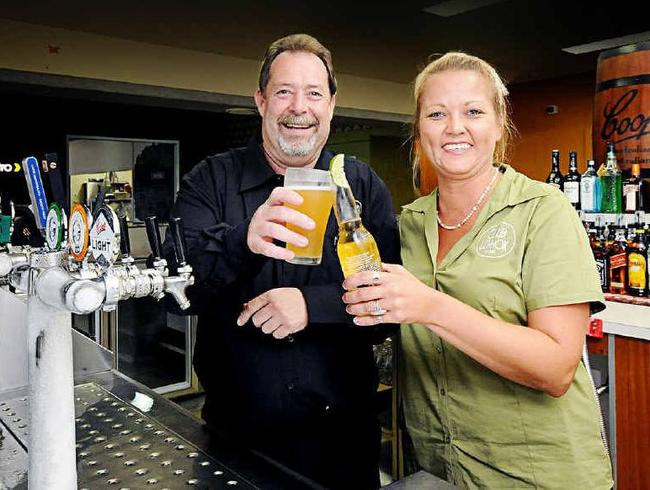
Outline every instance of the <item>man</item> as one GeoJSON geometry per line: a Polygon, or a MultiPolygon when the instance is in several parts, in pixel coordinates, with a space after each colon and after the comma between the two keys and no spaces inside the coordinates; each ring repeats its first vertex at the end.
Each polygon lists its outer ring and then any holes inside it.
{"type": "MultiPolygon", "coordinates": [[[[282,204],[299,204],[300,195],[282,187],[285,170],[291,166],[327,169],[333,154],[323,148],[328,137],[335,104],[336,81],[329,51],[311,36],[300,34],[279,39],[270,46],[263,61],[255,101],[262,118],[261,140],[257,136],[248,146],[205,159],[184,177],[173,214],[184,219],[189,259],[198,283],[189,296],[199,316],[198,335],[195,350],[195,369],[207,393],[203,416],[211,428],[261,452],[326,487],[364,489],[378,487],[379,429],[374,405],[377,383],[372,346],[392,331],[356,328],[342,301],[342,274],[335,250],[337,227],[332,213],[327,226],[321,266],[295,266],[285,261],[294,255],[277,242],[305,245],[306,238],[287,229],[283,223],[292,223],[307,229],[314,226],[312,219],[282,204]]],[[[375,237],[385,262],[400,260],[397,228],[388,189],[368,166],[349,157],[344,164],[356,198],[361,202],[363,222],[375,237]]]]}

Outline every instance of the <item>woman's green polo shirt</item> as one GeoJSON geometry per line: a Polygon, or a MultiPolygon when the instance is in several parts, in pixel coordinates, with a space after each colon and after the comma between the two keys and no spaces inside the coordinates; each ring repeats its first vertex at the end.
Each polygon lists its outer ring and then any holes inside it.
{"type": "MultiPolygon", "coordinates": [[[[455,348],[422,325],[408,324],[401,328],[400,383],[406,426],[413,441],[419,464],[425,469],[462,487],[487,488],[609,489],[612,485],[611,466],[600,434],[599,411],[586,369],[580,364],[571,387],[564,396],[557,398],[505,379],[486,368],[455,348]]],[[[404,207],[400,221],[403,265],[423,282],[494,318],[526,327],[528,312],[542,307],[589,302],[594,312],[604,308],[598,275],[586,234],[575,211],[561,192],[545,184],[532,180],[504,165],[504,174],[471,230],[460,239],[437,267],[438,229],[436,222],[437,191],[404,207]]]]}

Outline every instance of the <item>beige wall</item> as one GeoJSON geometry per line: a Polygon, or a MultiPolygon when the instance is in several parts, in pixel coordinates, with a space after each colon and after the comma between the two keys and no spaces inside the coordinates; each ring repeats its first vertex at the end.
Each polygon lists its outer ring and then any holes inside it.
{"type": "MultiPolygon", "coordinates": [[[[0,69],[18,70],[43,74],[52,74],[181,89],[185,89],[240,96],[251,96],[255,90],[259,69],[259,61],[175,48],[20,22],[0,18],[0,69]]],[[[340,73],[338,77],[340,88],[337,103],[338,107],[398,114],[411,114],[410,85],[358,77],[340,73]]]]}

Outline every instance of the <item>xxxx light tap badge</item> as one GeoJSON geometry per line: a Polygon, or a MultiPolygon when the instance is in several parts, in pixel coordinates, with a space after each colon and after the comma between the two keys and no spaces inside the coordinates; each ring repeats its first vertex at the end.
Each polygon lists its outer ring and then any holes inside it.
{"type": "Polygon", "coordinates": [[[93,215],[93,224],[90,231],[90,243],[89,248],[94,261],[104,270],[108,269],[115,261],[119,254],[119,244],[120,236],[118,219],[113,210],[108,205],[103,205],[96,209],[93,215]]]}
{"type": "Polygon", "coordinates": [[[72,208],[70,216],[68,229],[69,231],[69,239],[70,255],[76,262],[83,262],[87,252],[89,239],[89,214],[86,206],[80,203],[76,203],[72,208]]]}
{"type": "Polygon", "coordinates": [[[45,230],[45,238],[49,250],[59,250],[60,248],[63,237],[63,217],[61,209],[57,203],[50,204],[47,216],[45,230]]]}

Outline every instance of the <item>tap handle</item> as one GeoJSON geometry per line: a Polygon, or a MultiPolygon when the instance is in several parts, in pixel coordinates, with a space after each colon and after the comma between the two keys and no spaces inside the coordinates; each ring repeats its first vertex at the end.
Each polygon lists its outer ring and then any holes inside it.
{"type": "Polygon", "coordinates": [[[169,226],[175,247],[175,252],[179,267],[182,267],[186,265],[186,252],[187,248],[184,235],[182,218],[175,217],[170,219],[169,226]]]}
{"type": "Polygon", "coordinates": [[[124,258],[130,256],[131,251],[128,224],[126,215],[122,215],[119,217],[120,231],[120,250],[124,258]]]}
{"type": "Polygon", "coordinates": [[[155,216],[145,217],[146,230],[149,243],[154,256],[154,260],[159,260],[162,258],[161,241],[157,222],[157,218],[155,216]]]}

